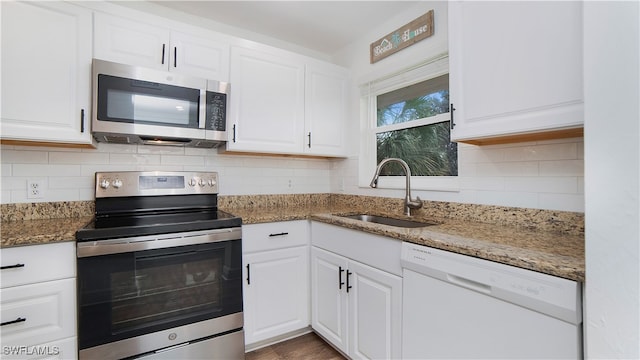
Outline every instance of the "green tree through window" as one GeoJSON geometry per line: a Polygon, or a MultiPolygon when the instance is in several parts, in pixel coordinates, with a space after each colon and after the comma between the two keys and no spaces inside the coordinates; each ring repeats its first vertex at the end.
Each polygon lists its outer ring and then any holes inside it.
{"type": "MultiPolygon", "coordinates": [[[[444,75],[437,78],[429,80],[377,96],[377,125],[379,130],[376,134],[377,146],[377,162],[390,157],[400,158],[406,161],[414,176],[457,176],[457,144],[450,142],[450,121],[431,122],[427,119],[439,114],[447,113],[449,105],[448,75],[444,75]],[[394,126],[394,130],[384,131],[386,127],[392,126],[397,124],[402,124],[407,126],[394,126]]],[[[382,170],[382,175],[404,175],[402,169],[397,164],[391,163],[382,170]]]]}

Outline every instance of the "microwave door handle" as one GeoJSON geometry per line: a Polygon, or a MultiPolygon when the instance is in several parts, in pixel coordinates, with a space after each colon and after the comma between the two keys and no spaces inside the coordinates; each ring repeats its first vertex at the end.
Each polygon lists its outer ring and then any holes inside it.
{"type": "Polygon", "coordinates": [[[205,129],[206,123],[206,104],[207,106],[206,99],[206,89],[200,89],[199,106],[198,127],[200,129],[205,129]]]}

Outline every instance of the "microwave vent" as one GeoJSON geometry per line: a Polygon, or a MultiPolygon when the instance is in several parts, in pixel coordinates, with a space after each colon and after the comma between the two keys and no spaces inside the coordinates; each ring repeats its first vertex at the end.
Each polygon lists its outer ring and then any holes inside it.
{"type": "Polygon", "coordinates": [[[129,136],[109,135],[103,135],[99,137],[103,138],[101,139],[96,139],[99,141],[111,143],[122,144],[132,144],[131,137],[129,136]]]}

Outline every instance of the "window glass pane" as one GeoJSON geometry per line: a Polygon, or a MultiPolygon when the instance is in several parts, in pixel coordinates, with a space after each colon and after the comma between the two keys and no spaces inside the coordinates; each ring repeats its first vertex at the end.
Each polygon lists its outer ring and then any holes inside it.
{"type": "Polygon", "coordinates": [[[387,93],[377,96],[377,126],[382,126],[406,122],[449,112],[449,106],[448,75],[444,75],[439,77],[425,81],[387,93]]]}
{"type": "MultiPolygon", "coordinates": [[[[388,157],[403,159],[409,166],[413,176],[457,176],[457,144],[450,142],[450,136],[449,121],[440,123],[381,133],[377,134],[377,163],[388,157]]],[[[381,175],[387,176],[404,175],[402,168],[396,163],[389,163],[382,170],[381,175]]]]}

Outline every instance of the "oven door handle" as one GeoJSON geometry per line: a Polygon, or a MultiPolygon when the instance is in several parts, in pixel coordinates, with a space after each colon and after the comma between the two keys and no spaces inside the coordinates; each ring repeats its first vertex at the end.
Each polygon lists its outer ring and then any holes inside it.
{"type": "Polygon", "coordinates": [[[229,228],[180,233],[164,234],[137,237],[116,239],[80,242],[77,243],[77,258],[131,252],[199,244],[212,243],[233,240],[240,240],[242,236],[242,232],[241,227],[229,228]]]}

